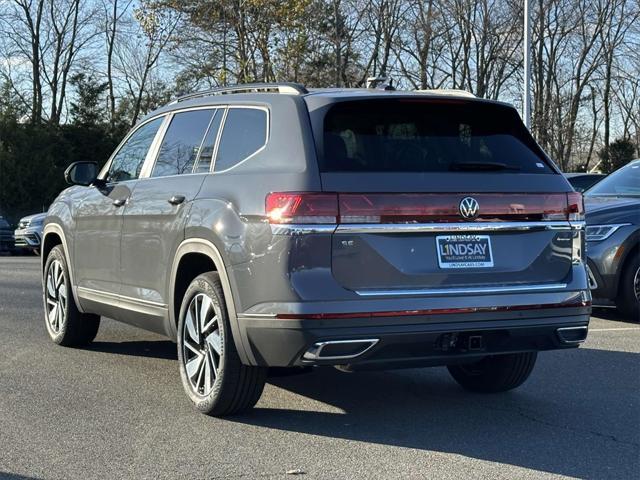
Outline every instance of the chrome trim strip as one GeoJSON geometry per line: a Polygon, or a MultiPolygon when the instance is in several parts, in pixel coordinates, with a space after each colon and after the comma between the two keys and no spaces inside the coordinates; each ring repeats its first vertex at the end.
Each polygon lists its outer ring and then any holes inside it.
{"type": "Polygon", "coordinates": [[[332,224],[271,224],[271,231],[273,235],[302,235],[309,234],[328,233],[330,234],[336,231],[337,226],[332,224]]]}
{"type": "Polygon", "coordinates": [[[77,287],[78,294],[84,294],[83,297],[90,300],[101,301],[96,298],[102,298],[111,300],[122,301],[131,304],[137,304],[143,306],[155,308],[167,309],[168,305],[147,300],[138,299],[109,292],[102,291],[84,287],[77,287]]]}
{"type": "Polygon", "coordinates": [[[268,319],[275,319],[277,314],[273,313],[240,313],[242,314],[237,314],[237,318],[247,319],[251,319],[256,318],[263,319],[267,318],[268,319]]]}
{"type": "Polygon", "coordinates": [[[586,226],[586,221],[570,221],[571,229],[576,230],[585,230],[586,226]]]}
{"type": "Polygon", "coordinates": [[[534,291],[563,290],[567,287],[567,283],[558,283],[554,284],[539,284],[516,286],[488,287],[462,288],[413,289],[362,290],[356,290],[357,294],[364,297],[379,296],[429,296],[452,295],[486,294],[501,293],[516,293],[534,291]]]}
{"type": "Polygon", "coordinates": [[[561,342],[565,344],[578,344],[586,342],[586,337],[588,333],[588,326],[578,326],[576,327],[562,327],[557,329],[556,331],[561,342]],[[561,332],[568,331],[572,331],[575,330],[586,330],[585,338],[580,340],[567,340],[562,337],[561,332]]]}
{"type": "Polygon", "coordinates": [[[394,224],[342,224],[337,226],[336,233],[347,233],[351,234],[362,233],[409,233],[452,232],[470,232],[503,231],[570,230],[574,227],[567,221],[546,221],[544,222],[482,222],[438,223],[394,224]]]}
{"type": "Polygon", "coordinates": [[[305,360],[341,360],[352,359],[361,356],[375,346],[379,341],[379,339],[358,339],[356,340],[347,340],[333,341],[317,342],[304,353],[303,358],[305,360]],[[329,356],[321,356],[322,351],[327,345],[344,344],[366,344],[369,344],[365,349],[357,353],[349,355],[329,356]]]}

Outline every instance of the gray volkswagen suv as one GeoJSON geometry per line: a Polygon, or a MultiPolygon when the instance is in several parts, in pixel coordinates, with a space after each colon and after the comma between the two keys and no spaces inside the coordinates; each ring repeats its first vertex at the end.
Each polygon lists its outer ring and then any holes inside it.
{"type": "Polygon", "coordinates": [[[407,92],[359,89],[308,89],[296,84],[253,84],[188,95],[148,115],[131,131],[99,173],[92,162],[73,163],[64,174],[74,186],[62,192],[49,209],[42,246],[45,325],[53,341],[66,346],[87,344],[95,338],[101,315],[166,335],[176,341],[180,373],[185,392],[200,412],[224,416],[250,408],[260,399],[269,367],[335,366],[345,371],[446,365],[455,380],[471,392],[501,392],[521,385],[532,372],[538,351],[576,347],[586,339],[591,301],[585,268],[583,201],[532,138],[512,106],[453,92],[407,92]]]}

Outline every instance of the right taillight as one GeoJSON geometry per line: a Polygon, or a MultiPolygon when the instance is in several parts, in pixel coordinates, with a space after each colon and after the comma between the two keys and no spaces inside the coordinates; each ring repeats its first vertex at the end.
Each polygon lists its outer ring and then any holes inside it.
{"type": "Polygon", "coordinates": [[[581,193],[577,192],[571,192],[567,194],[567,219],[570,221],[581,221],[585,219],[585,214],[583,197],[581,193]]]}

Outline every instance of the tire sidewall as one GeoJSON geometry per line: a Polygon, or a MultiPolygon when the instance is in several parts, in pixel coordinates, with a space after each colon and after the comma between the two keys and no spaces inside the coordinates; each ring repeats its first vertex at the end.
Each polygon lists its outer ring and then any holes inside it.
{"type": "Polygon", "coordinates": [[[177,346],[180,375],[184,390],[194,405],[199,411],[208,412],[212,410],[220,395],[221,390],[225,381],[225,374],[228,361],[228,349],[227,344],[230,340],[228,316],[222,292],[215,273],[210,273],[198,276],[190,285],[184,295],[179,316],[177,339],[177,346]],[[219,322],[222,350],[221,358],[213,388],[209,395],[203,396],[193,391],[184,366],[183,343],[184,324],[188,307],[194,297],[202,293],[206,294],[219,309],[223,318],[219,322]]]}
{"type": "Polygon", "coordinates": [[[630,317],[635,321],[640,321],[640,301],[636,298],[634,290],[634,282],[636,274],[640,268],[640,252],[635,252],[632,258],[625,269],[621,280],[623,283],[621,287],[621,296],[619,306],[621,307],[622,313],[630,317]]]}
{"type": "Polygon", "coordinates": [[[69,325],[70,307],[73,298],[66,259],[60,246],[56,246],[48,254],[43,274],[43,288],[42,290],[45,326],[50,338],[57,344],[61,344],[64,340],[69,325]],[[55,260],[59,261],[62,267],[65,285],[67,289],[67,300],[64,311],[64,322],[58,333],[52,330],[49,322],[47,304],[47,277],[52,264],[55,260]]]}

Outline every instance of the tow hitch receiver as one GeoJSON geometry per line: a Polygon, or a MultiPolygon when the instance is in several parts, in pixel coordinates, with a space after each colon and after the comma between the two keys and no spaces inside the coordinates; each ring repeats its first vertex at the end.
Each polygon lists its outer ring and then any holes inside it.
{"type": "Polygon", "coordinates": [[[483,335],[475,334],[460,334],[456,332],[442,334],[439,338],[438,346],[441,351],[456,351],[460,352],[471,351],[481,351],[485,350],[486,346],[485,340],[483,335]]]}
{"type": "Polygon", "coordinates": [[[484,344],[483,337],[480,335],[473,335],[468,337],[468,350],[473,351],[479,351],[484,349],[484,344]]]}

